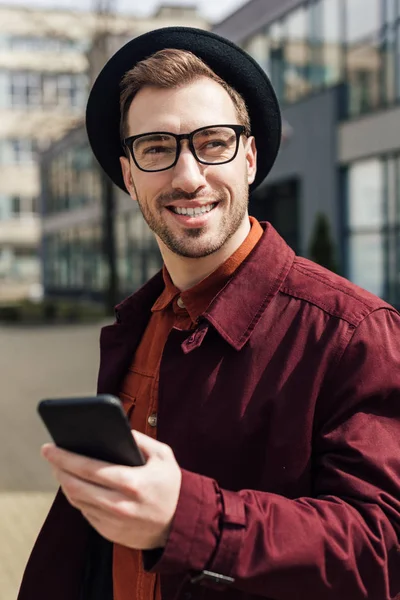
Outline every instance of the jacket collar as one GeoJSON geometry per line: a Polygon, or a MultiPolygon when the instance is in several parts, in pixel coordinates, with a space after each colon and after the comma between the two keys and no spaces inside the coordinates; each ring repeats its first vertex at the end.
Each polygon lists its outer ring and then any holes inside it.
{"type": "MultiPolygon", "coordinates": [[[[264,232],[259,242],[247,258],[239,267],[232,277],[210,304],[202,318],[208,321],[233,348],[240,350],[248,340],[259,319],[281,287],[293,263],[295,255],[292,250],[269,223],[261,223],[264,232]]],[[[136,339],[135,330],[141,335],[150,316],[152,306],[162,292],[164,284],[161,270],[137,292],[125,300],[116,307],[117,322],[128,325],[132,342],[136,339]]]]}
{"type": "Polygon", "coordinates": [[[224,339],[236,350],[240,350],[248,340],[262,315],[274,297],[278,293],[290,270],[296,255],[269,223],[260,223],[265,231],[260,241],[248,257],[239,267],[228,283],[214,299],[204,314],[204,318],[211,323],[224,339]]]}
{"type": "MultiPolygon", "coordinates": [[[[195,350],[202,342],[210,325],[236,350],[240,350],[248,340],[262,315],[282,285],[294,261],[294,253],[270,224],[262,224],[265,230],[258,244],[238,268],[232,277],[214,299],[202,317],[196,332],[182,342],[182,348],[185,353],[195,350]]],[[[122,379],[125,375],[151,315],[151,307],[162,292],[164,285],[161,271],[139,290],[116,307],[116,324],[104,327],[101,332],[100,345],[100,366],[98,378],[98,393],[110,393],[118,395],[122,379]]]]}

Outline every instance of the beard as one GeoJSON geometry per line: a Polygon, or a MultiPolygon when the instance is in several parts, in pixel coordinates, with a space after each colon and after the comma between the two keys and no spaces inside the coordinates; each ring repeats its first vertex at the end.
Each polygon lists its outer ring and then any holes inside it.
{"type": "Polygon", "coordinates": [[[170,193],[160,194],[157,198],[154,209],[150,209],[148,205],[140,199],[135,187],[136,198],[144,219],[149,227],[170,251],[181,257],[196,259],[211,255],[221,249],[228,240],[237,232],[243,221],[247,212],[249,200],[248,184],[246,180],[243,185],[238,187],[235,201],[229,212],[224,212],[220,218],[218,231],[209,231],[207,226],[199,228],[188,228],[183,232],[174,232],[163,219],[162,212],[169,203],[179,200],[197,200],[207,198],[208,202],[227,205],[227,195],[222,192],[216,192],[207,195],[195,193],[187,193],[174,191],[170,193]]]}

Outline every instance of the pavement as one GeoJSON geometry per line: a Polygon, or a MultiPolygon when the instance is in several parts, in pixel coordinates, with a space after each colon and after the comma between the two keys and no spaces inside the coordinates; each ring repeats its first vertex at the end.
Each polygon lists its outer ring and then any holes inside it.
{"type": "Polygon", "coordinates": [[[50,439],[36,412],[37,402],[44,398],[95,393],[99,354],[99,329],[104,323],[85,325],[43,326],[22,327],[12,326],[0,326],[0,380],[2,384],[2,393],[0,399],[0,600],[16,600],[19,586],[24,568],[35,540],[53,499],[57,487],[46,464],[40,456],[40,446],[50,439]]]}

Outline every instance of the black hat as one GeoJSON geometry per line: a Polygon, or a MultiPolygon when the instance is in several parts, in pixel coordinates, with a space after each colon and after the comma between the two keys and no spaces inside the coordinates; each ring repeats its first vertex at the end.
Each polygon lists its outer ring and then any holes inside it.
{"type": "Polygon", "coordinates": [[[127,192],[123,179],[119,157],[125,154],[120,138],[120,85],[122,77],[140,61],[160,50],[170,48],[188,50],[200,58],[220,77],[240,94],[245,101],[250,116],[251,132],[255,137],[258,153],[256,178],[249,190],[254,191],[266,177],[273,165],[279,149],[281,138],[281,118],[279,106],[272,86],[266,74],[256,61],[240,48],[228,40],[208,31],[187,27],[168,27],[151,31],[133,39],[114,54],[106,64],[95,81],[89,96],[86,113],[86,125],[89,141],[95,156],[104,170],[116,185],[127,192]]]}

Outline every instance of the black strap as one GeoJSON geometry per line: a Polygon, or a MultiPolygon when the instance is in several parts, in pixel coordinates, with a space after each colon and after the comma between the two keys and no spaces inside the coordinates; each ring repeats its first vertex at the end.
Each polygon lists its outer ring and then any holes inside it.
{"type": "Polygon", "coordinates": [[[84,579],[82,587],[81,600],[113,600],[112,564],[113,544],[101,536],[91,527],[89,539],[88,554],[85,570],[84,579]]]}

